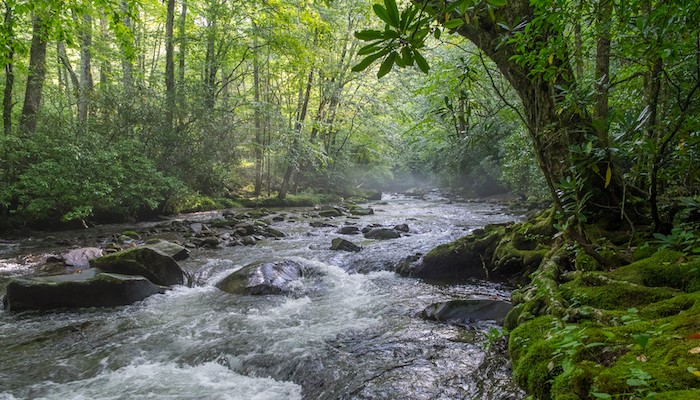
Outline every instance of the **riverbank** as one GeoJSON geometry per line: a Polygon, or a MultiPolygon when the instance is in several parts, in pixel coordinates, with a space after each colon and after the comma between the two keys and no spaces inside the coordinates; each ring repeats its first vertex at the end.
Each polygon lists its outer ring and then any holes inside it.
{"type": "Polygon", "coordinates": [[[504,323],[509,336],[509,353],[513,363],[513,375],[517,383],[536,399],[572,400],[593,398],[610,399],[646,398],[682,400],[700,399],[700,257],[670,249],[668,244],[654,243],[648,231],[607,231],[599,225],[586,226],[586,236],[593,239],[585,245],[566,240],[554,231],[551,212],[545,212],[537,218],[518,224],[489,226],[470,235],[434,249],[414,265],[404,265],[404,274],[441,280],[449,276],[475,277],[509,281],[521,287],[512,293],[513,309],[504,323]]]}

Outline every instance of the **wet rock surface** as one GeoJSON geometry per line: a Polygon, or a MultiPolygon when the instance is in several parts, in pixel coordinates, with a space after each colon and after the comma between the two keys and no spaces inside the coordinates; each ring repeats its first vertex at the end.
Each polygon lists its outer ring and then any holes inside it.
{"type": "Polygon", "coordinates": [[[467,299],[465,300],[456,300],[434,303],[426,307],[419,315],[423,318],[429,320],[448,322],[467,323],[475,321],[491,320],[501,324],[507,315],[513,307],[511,303],[500,300],[482,299],[467,299]]]}
{"type": "Polygon", "coordinates": [[[249,294],[253,295],[282,294],[290,292],[293,282],[302,278],[303,274],[302,265],[297,262],[289,260],[279,260],[281,261],[254,263],[246,266],[228,276],[215,285],[216,287],[225,292],[233,294],[249,294]]]}
{"type": "Polygon", "coordinates": [[[142,300],[153,294],[164,292],[164,288],[154,284],[144,277],[116,274],[102,273],[94,269],[89,269],[75,274],[29,278],[16,278],[9,282],[3,301],[4,309],[10,311],[41,310],[49,310],[67,308],[110,307],[126,305],[142,300]]]}

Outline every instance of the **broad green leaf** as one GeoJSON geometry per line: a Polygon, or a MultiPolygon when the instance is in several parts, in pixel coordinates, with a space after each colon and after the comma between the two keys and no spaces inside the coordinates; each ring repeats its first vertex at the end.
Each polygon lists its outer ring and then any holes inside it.
{"type": "Polygon", "coordinates": [[[373,9],[376,15],[386,23],[390,25],[392,24],[391,19],[390,19],[386,8],[379,4],[374,4],[373,9]]]}
{"type": "Polygon", "coordinates": [[[611,168],[609,164],[607,167],[605,179],[605,183],[604,188],[606,188],[610,185],[612,176],[611,168]]]}
{"type": "Polygon", "coordinates": [[[400,25],[400,17],[397,5],[395,0],[383,0],[387,11],[388,17],[391,21],[390,25],[398,28],[400,25]]]}
{"type": "Polygon", "coordinates": [[[464,20],[462,19],[451,19],[453,20],[446,21],[443,25],[445,28],[452,29],[456,28],[464,24],[464,20]]]}
{"type": "Polygon", "coordinates": [[[356,38],[362,40],[366,41],[380,39],[384,36],[382,31],[374,30],[364,30],[362,31],[358,31],[354,34],[356,38]]]}
{"type": "Polygon", "coordinates": [[[595,392],[591,392],[591,395],[596,398],[601,399],[612,399],[612,397],[610,394],[604,393],[595,392]]]}
{"type": "Polygon", "coordinates": [[[390,72],[393,65],[398,55],[396,52],[391,52],[387,57],[382,63],[377,74],[377,78],[380,78],[384,76],[389,72],[390,72]]]}
{"type": "Polygon", "coordinates": [[[487,0],[487,2],[491,5],[495,7],[501,7],[507,5],[507,0],[487,0]]]}
{"type": "Polygon", "coordinates": [[[405,66],[413,65],[414,61],[414,58],[411,51],[409,47],[403,47],[401,51],[402,57],[401,56],[402,61],[405,66]]]}
{"type": "Polygon", "coordinates": [[[430,67],[429,65],[423,56],[416,50],[413,50],[413,55],[417,65],[422,72],[427,73],[428,73],[430,67]]]}
{"type": "Polygon", "coordinates": [[[352,71],[357,72],[363,71],[365,69],[373,62],[379,58],[387,54],[388,51],[389,50],[385,49],[379,52],[368,56],[359,63],[352,68],[352,71]]]}
{"type": "Polygon", "coordinates": [[[435,39],[438,39],[439,40],[441,36],[441,30],[439,29],[435,29],[434,34],[435,39]]]}
{"type": "Polygon", "coordinates": [[[376,51],[381,49],[380,45],[379,47],[377,42],[366,45],[359,50],[357,54],[360,55],[365,55],[373,53],[376,51]]]}

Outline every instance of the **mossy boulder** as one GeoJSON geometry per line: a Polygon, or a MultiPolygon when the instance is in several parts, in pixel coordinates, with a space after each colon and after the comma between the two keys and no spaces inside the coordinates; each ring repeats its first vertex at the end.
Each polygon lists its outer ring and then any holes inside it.
{"type": "Polygon", "coordinates": [[[361,247],[345,239],[339,238],[332,239],[331,250],[335,250],[353,252],[359,252],[361,249],[361,247]]]}
{"type": "Polygon", "coordinates": [[[15,278],[9,282],[3,302],[5,310],[12,311],[35,310],[50,310],[68,308],[109,307],[127,305],[144,299],[151,295],[164,292],[165,288],[155,285],[144,277],[118,274],[102,273],[94,269],[89,269],[75,274],[28,278],[15,278]]]}
{"type": "Polygon", "coordinates": [[[105,272],[129,275],[136,275],[145,277],[156,285],[170,286],[175,285],[185,285],[191,283],[191,278],[187,272],[169,255],[155,248],[146,246],[129,249],[107,255],[90,261],[91,266],[105,272]]]}
{"type": "Polygon", "coordinates": [[[152,239],[146,242],[146,246],[153,249],[157,250],[173,258],[174,260],[179,261],[189,258],[189,250],[182,246],[178,244],[168,241],[160,239],[152,239]]]}
{"type": "Polygon", "coordinates": [[[386,240],[398,238],[401,236],[400,232],[395,229],[387,228],[373,228],[364,234],[364,237],[368,239],[382,240],[386,240]]]}

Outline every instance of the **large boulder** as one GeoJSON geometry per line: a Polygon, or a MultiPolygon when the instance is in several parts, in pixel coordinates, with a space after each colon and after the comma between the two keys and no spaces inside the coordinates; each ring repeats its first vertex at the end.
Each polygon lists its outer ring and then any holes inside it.
{"type": "Polygon", "coordinates": [[[349,235],[353,235],[358,234],[360,233],[360,229],[356,226],[352,225],[344,225],[337,230],[337,233],[349,235]]]}
{"type": "Polygon", "coordinates": [[[101,273],[94,269],[89,269],[76,274],[26,278],[15,278],[9,282],[3,302],[5,310],[12,311],[35,310],[47,310],[65,308],[108,307],[127,305],[142,300],[151,295],[164,292],[165,288],[157,286],[144,277],[106,273],[101,273]]]}
{"type": "Polygon", "coordinates": [[[103,250],[95,247],[84,247],[82,248],[74,249],[68,252],[63,255],[63,259],[65,264],[76,268],[89,268],[89,261],[92,259],[103,256],[103,250]]]}
{"type": "Polygon", "coordinates": [[[448,322],[465,322],[487,320],[492,320],[502,324],[506,316],[512,308],[512,304],[501,300],[481,299],[469,299],[467,300],[454,300],[443,302],[434,303],[425,308],[420,314],[423,319],[448,322]]]}
{"type": "Polygon", "coordinates": [[[299,280],[303,275],[302,265],[297,262],[289,260],[281,260],[272,262],[262,262],[250,264],[234,272],[215,285],[216,287],[226,292],[234,294],[251,294],[255,295],[276,294],[283,294],[291,291],[292,282],[299,280]]]}
{"type": "Polygon", "coordinates": [[[364,238],[371,239],[384,240],[398,238],[401,236],[397,230],[389,228],[373,228],[364,234],[364,238]]]}
{"type": "Polygon", "coordinates": [[[169,255],[155,248],[147,246],[142,246],[110,254],[106,256],[94,259],[90,261],[91,266],[107,272],[129,275],[139,275],[145,277],[155,284],[167,286],[178,285],[187,285],[191,280],[189,274],[169,255]]]}

